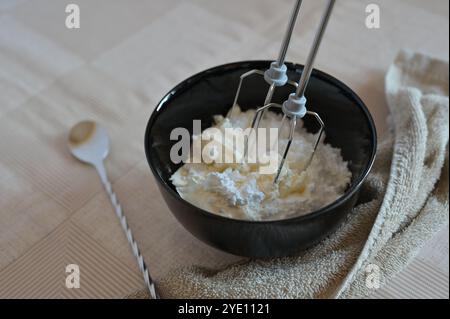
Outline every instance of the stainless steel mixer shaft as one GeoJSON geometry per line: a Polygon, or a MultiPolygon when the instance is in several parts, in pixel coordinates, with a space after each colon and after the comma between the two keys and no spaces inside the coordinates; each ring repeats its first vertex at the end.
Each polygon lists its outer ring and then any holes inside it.
{"type": "MultiPolygon", "coordinates": [[[[237,105],[243,81],[246,78],[253,75],[258,75],[263,76],[266,82],[270,85],[265,98],[263,105],[269,104],[271,101],[276,87],[284,86],[287,83],[296,87],[297,87],[297,83],[288,80],[286,73],[287,69],[284,64],[286,55],[288,50],[291,38],[302,2],[302,0],[296,0],[282,43],[278,57],[276,61],[272,62],[270,68],[264,72],[256,69],[249,71],[241,75],[238,87],[235,96],[230,114],[230,118],[233,116],[233,112],[237,105]]],[[[258,115],[259,121],[263,117],[263,113],[258,115]]]]}
{"type": "MultiPolygon", "coordinates": [[[[297,0],[293,9],[282,43],[278,57],[276,61],[276,67],[281,68],[284,64],[286,56],[289,46],[291,38],[302,2],[302,0],[297,0]]],[[[271,83],[264,102],[264,105],[270,103],[272,99],[275,88],[275,83],[271,83]]],[[[259,120],[264,117],[264,112],[262,112],[260,117],[259,115],[259,120]]]]}
{"type": "Polygon", "coordinates": [[[325,12],[323,16],[318,30],[315,37],[312,47],[310,51],[306,62],[297,88],[296,95],[298,97],[303,97],[312,72],[315,58],[316,56],[324,34],[336,0],[329,0],[329,2],[325,12]]]}

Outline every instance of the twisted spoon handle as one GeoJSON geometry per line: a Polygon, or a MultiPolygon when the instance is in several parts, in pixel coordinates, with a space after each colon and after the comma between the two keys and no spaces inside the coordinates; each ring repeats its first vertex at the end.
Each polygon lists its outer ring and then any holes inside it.
{"type": "Polygon", "coordinates": [[[129,227],[121,206],[118,201],[116,196],[108,179],[103,163],[102,162],[95,165],[104,187],[108,194],[112,205],[119,220],[122,228],[132,249],[132,251],[137,260],[139,268],[142,274],[150,295],[152,299],[160,299],[158,294],[154,283],[150,275],[148,268],[145,263],[144,259],[132,234],[130,227],[129,227]]]}

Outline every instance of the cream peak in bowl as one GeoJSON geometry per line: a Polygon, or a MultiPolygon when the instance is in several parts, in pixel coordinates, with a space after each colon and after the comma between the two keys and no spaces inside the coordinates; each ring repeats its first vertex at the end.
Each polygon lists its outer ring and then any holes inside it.
{"type": "MultiPolygon", "coordinates": [[[[265,174],[260,162],[231,161],[215,160],[209,151],[202,153],[206,161],[185,163],[169,178],[181,197],[192,204],[214,214],[234,219],[259,221],[266,220],[276,220],[304,215],[319,209],[331,203],[344,194],[351,180],[351,173],[338,148],[321,142],[309,167],[304,169],[312,152],[316,134],[308,133],[300,124],[295,133],[294,140],[278,183],[273,183],[275,171],[265,174]]],[[[218,115],[214,117],[215,123],[212,127],[205,130],[199,135],[193,136],[193,140],[198,140],[205,136],[211,139],[212,131],[221,133],[213,141],[214,150],[221,150],[216,153],[228,155],[238,160],[242,157],[242,149],[238,148],[232,139],[223,138],[227,129],[236,128],[243,130],[250,126],[255,113],[253,109],[243,112],[238,107],[231,118],[218,115]]],[[[281,115],[268,111],[261,123],[259,131],[280,126],[281,115]]],[[[288,127],[279,133],[276,149],[284,149],[287,142],[288,127]]],[[[211,143],[202,147],[204,151],[211,143]]],[[[253,143],[248,141],[249,150],[253,143]]],[[[258,137],[258,146],[262,138],[258,137]]],[[[277,157],[282,156],[276,151],[277,157]]]]}

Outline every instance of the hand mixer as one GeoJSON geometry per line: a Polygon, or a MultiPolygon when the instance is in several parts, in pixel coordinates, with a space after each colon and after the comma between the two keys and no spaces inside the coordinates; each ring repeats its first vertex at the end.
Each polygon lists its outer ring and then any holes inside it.
{"type": "Polygon", "coordinates": [[[280,175],[293,140],[298,118],[302,118],[308,115],[313,116],[320,126],[317,139],[313,146],[313,150],[303,170],[307,169],[312,160],[322,136],[325,126],[321,118],[316,112],[308,111],[306,107],[307,100],[304,94],[311,75],[315,58],[336,0],[329,0],[317,31],[300,79],[298,84],[288,81],[286,73],[287,69],[284,64],[284,60],[289,44],[296,18],[302,1],[296,2],[283,42],[278,61],[272,63],[270,68],[264,73],[258,70],[252,70],[242,75],[238,88],[233,106],[233,109],[237,103],[237,101],[243,79],[253,74],[263,74],[266,82],[270,84],[264,105],[257,109],[251,125],[252,129],[257,131],[264,114],[269,108],[274,107],[282,108],[283,116],[279,129],[280,133],[287,119],[290,119],[289,133],[289,137],[274,179],[274,184],[278,183],[280,175]],[[295,93],[290,94],[289,97],[283,104],[271,103],[271,101],[275,87],[284,85],[288,83],[296,87],[295,93]]]}

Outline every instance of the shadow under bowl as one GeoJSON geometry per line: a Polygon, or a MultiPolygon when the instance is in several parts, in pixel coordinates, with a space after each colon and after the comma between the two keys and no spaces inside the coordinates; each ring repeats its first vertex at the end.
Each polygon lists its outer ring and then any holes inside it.
{"type": "MultiPolygon", "coordinates": [[[[217,248],[236,255],[252,257],[275,257],[292,255],[317,243],[335,230],[342,223],[357,201],[359,191],[373,164],[376,151],[376,129],[369,111],[357,95],[347,86],[333,77],[321,71],[314,70],[305,94],[308,99],[307,109],[319,113],[325,124],[325,142],[341,149],[343,159],[347,162],[352,175],[351,183],[343,196],[327,206],[303,216],[271,221],[250,221],[233,219],[216,215],[197,207],[182,199],[170,181],[170,177],[182,164],[174,164],[170,158],[170,149],[177,141],[169,139],[172,129],[179,127],[185,128],[192,134],[194,119],[201,120],[203,130],[213,125],[213,115],[219,114],[226,115],[232,104],[239,80],[240,75],[252,69],[266,70],[269,66],[271,61],[245,61],[223,65],[206,70],[183,81],[163,97],[150,117],[145,134],[145,148],[147,159],[164,199],[172,213],[185,228],[200,240],[217,248]]],[[[268,86],[262,77],[256,76],[244,80],[238,103],[243,110],[260,107],[263,102],[268,86]]],[[[272,101],[281,104],[294,89],[287,85],[276,90],[272,101]]],[[[298,81],[304,66],[300,65],[287,63],[289,80],[298,81]]],[[[304,123],[307,130],[313,132],[318,129],[316,123],[306,117],[304,123]]]]}

